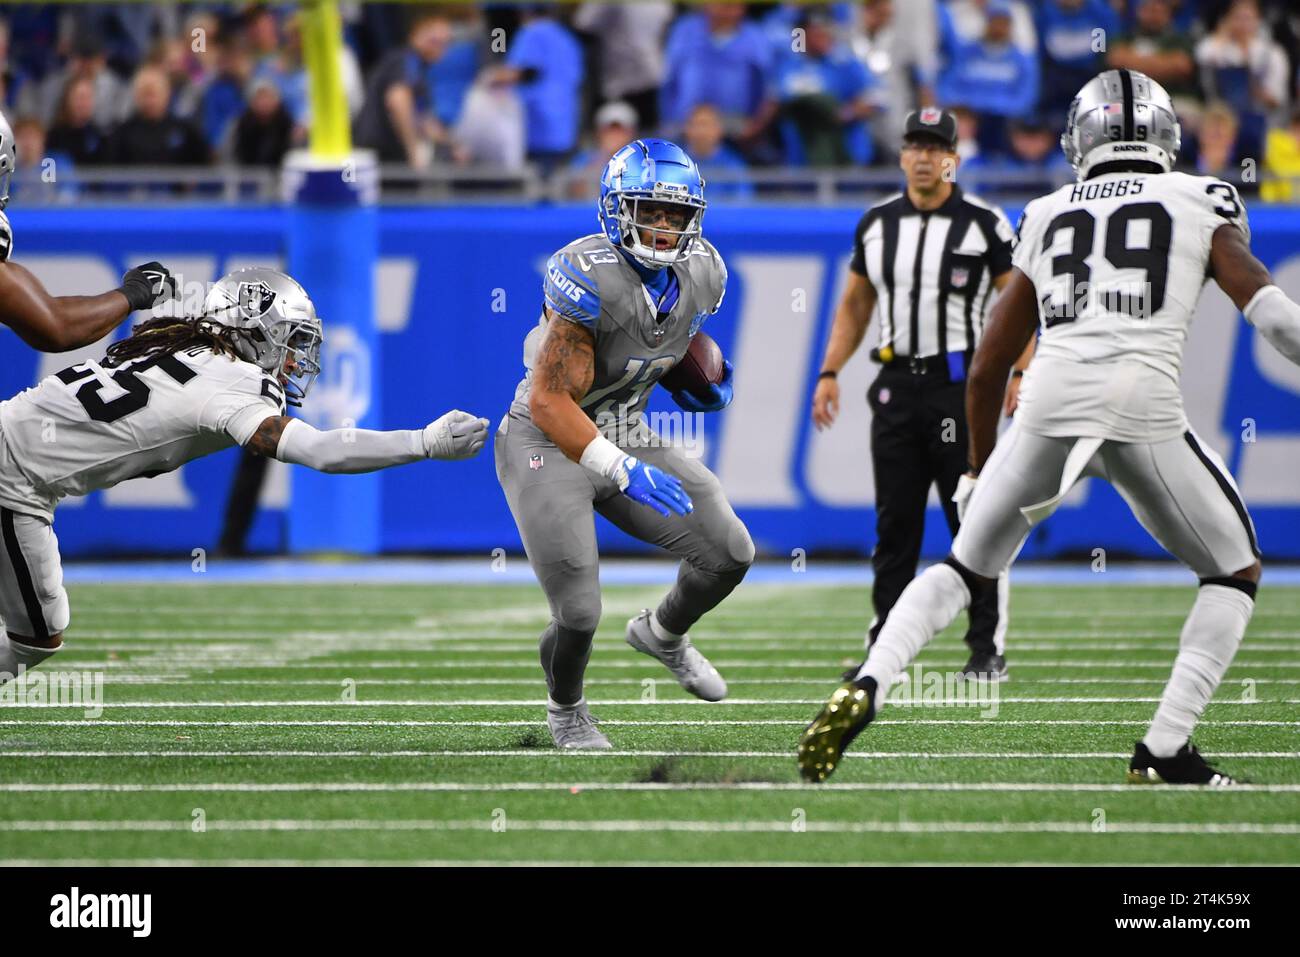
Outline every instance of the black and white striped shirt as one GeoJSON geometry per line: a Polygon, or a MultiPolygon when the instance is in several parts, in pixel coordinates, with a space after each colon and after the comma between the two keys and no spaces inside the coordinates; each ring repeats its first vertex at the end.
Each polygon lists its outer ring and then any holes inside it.
{"type": "Polygon", "coordinates": [[[877,292],[877,313],[880,318],[880,347],[890,346],[896,355],[925,357],[974,350],[986,320],[993,280],[1011,269],[1013,229],[1002,211],[954,186],[950,198],[930,212],[917,209],[904,191],[869,208],[857,226],[851,270],[868,278],[877,292]]]}

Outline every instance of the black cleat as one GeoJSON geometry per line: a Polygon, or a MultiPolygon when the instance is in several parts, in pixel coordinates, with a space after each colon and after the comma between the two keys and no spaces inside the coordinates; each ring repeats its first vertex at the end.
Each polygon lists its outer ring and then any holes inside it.
{"type": "Polygon", "coordinates": [[[1008,670],[1005,657],[998,654],[979,652],[974,652],[966,664],[959,673],[959,677],[971,680],[1002,682],[1008,680],[1008,670]]]}
{"type": "Polygon", "coordinates": [[[1231,786],[1239,782],[1211,767],[1189,741],[1171,758],[1159,758],[1154,756],[1143,742],[1138,741],[1127,775],[1128,782],[1138,784],[1156,784],[1197,785],[1218,787],[1231,786]]]}
{"type": "Polygon", "coordinates": [[[822,783],[834,772],[845,749],[875,716],[874,696],[876,692],[875,682],[867,679],[865,688],[850,681],[839,686],[801,736],[798,747],[797,760],[800,772],[805,779],[815,783],[822,783]]]}

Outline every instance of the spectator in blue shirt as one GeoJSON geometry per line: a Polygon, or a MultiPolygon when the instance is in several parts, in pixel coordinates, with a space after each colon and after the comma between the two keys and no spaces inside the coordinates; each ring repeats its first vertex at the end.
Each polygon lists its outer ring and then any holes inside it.
{"type": "Polygon", "coordinates": [[[208,143],[215,149],[224,142],[229,129],[245,108],[244,90],[251,75],[252,62],[239,37],[235,36],[229,40],[208,39],[209,44],[219,44],[217,53],[218,71],[202,93],[197,120],[208,143]]]}
{"type": "Polygon", "coordinates": [[[479,66],[479,51],[477,43],[467,38],[453,39],[439,57],[429,64],[428,76],[433,95],[433,110],[440,122],[449,128],[454,126],[459,119],[465,98],[477,75],[479,66]]]}
{"type": "Polygon", "coordinates": [[[1064,114],[1079,89],[1105,67],[1105,49],[1120,38],[1120,21],[1107,0],[1043,0],[1038,13],[1037,26],[1042,52],[1040,64],[1043,80],[1038,108],[1052,115],[1064,114]]]}
{"type": "Polygon", "coordinates": [[[948,64],[939,78],[938,93],[940,101],[948,106],[964,106],[981,115],[979,134],[981,151],[1002,152],[1006,143],[1006,120],[1024,116],[1033,110],[1038,99],[1039,67],[1036,56],[1015,47],[1011,41],[1011,5],[1003,0],[989,0],[986,11],[986,29],[980,41],[972,43],[962,42],[949,32],[948,64]]]}
{"type": "Polygon", "coordinates": [[[870,163],[874,153],[866,121],[877,109],[868,94],[877,81],[846,45],[837,43],[831,16],[826,10],[814,9],[805,13],[797,24],[804,32],[804,50],[788,52],[780,61],[775,84],[777,98],[781,104],[782,130],[788,165],[835,166],[870,163]]]}
{"type": "MultiPolygon", "coordinates": [[[[807,10],[807,4],[786,2],[779,5],[764,16],[760,22],[772,45],[774,56],[778,60],[785,54],[791,52],[793,30],[798,27],[807,10]]],[[[836,2],[826,5],[826,10],[833,20],[836,33],[846,37],[853,29],[858,13],[858,3],[836,2]]]]}
{"type": "Polygon", "coordinates": [[[687,119],[684,131],[683,147],[699,166],[707,184],[706,191],[711,201],[744,198],[753,196],[753,185],[747,180],[735,174],[748,168],[743,158],[724,141],[725,132],[721,115],[714,106],[702,102],[693,109],[687,119]],[[724,179],[715,179],[714,174],[721,171],[726,174],[724,179]]]}
{"type": "Polygon", "coordinates": [[[523,9],[521,27],[511,40],[504,67],[498,71],[499,76],[517,84],[520,99],[524,107],[528,158],[548,173],[576,147],[579,128],[580,90],[584,75],[583,53],[580,44],[569,30],[554,19],[550,5],[534,5],[523,9]]]}
{"type": "Polygon", "coordinates": [[[1004,193],[1023,195],[1027,192],[1035,195],[1047,193],[1074,178],[1074,171],[1060,149],[1058,135],[1044,116],[1037,114],[1011,123],[1009,127],[1009,153],[991,157],[981,154],[963,163],[961,169],[963,180],[969,180],[981,195],[1004,193]],[[993,174],[984,178],[983,173],[993,174]]]}
{"type": "Polygon", "coordinates": [[[603,105],[596,113],[593,119],[595,134],[594,144],[576,155],[568,165],[568,184],[566,192],[570,199],[596,199],[601,176],[612,155],[636,137],[640,122],[636,110],[626,101],[612,101],[603,105]]]}
{"type": "Polygon", "coordinates": [[[67,154],[54,150],[47,150],[46,131],[38,119],[28,118],[18,120],[13,127],[16,148],[17,164],[9,187],[11,200],[21,197],[20,202],[25,205],[65,203],[74,200],[78,193],[73,161],[67,154]]]}
{"type": "Polygon", "coordinates": [[[661,92],[661,119],[670,132],[680,131],[692,109],[700,103],[709,103],[718,109],[729,132],[743,140],[752,140],[761,133],[771,114],[763,115],[772,71],[772,55],[768,39],[761,27],[745,19],[745,9],[742,3],[715,3],[681,17],[670,31],[665,52],[666,65],[664,82],[661,92]]]}

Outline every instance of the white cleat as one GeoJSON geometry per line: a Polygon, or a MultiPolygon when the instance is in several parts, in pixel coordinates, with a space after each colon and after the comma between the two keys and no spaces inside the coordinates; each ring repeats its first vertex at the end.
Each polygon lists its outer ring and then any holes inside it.
{"type": "Polygon", "coordinates": [[[600,731],[591,715],[585,699],[573,706],[563,707],[547,706],[547,715],[548,725],[555,745],[562,749],[587,750],[609,750],[613,747],[608,738],[600,731]]]}
{"type": "Polygon", "coordinates": [[[662,662],[674,674],[682,688],[705,701],[720,701],[726,697],[728,689],[725,681],[711,664],[691,643],[688,635],[675,642],[663,642],[655,636],[650,624],[650,610],[643,610],[639,615],[629,620],[625,639],[631,647],[662,662]]]}

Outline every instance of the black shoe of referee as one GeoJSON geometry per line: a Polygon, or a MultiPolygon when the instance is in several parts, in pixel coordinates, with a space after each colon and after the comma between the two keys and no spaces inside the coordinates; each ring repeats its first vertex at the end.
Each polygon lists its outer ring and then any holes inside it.
{"type": "Polygon", "coordinates": [[[960,678],[971,680],[1002,682],[1008,680],[1008,670],[1005,657],[996,653],[974,652],[959,673],[960,678]]]}
{"type": "Polygon", "coordinates": [[[1173,784],[1221,787],[1240,783],[1209,765],[1189,741],[1170,758],[1159,758],[1154,756],[1143,742],[1139,741],[1136,745],[1127,776],[1128,782],[1138,784],[1173,784]]]}

